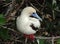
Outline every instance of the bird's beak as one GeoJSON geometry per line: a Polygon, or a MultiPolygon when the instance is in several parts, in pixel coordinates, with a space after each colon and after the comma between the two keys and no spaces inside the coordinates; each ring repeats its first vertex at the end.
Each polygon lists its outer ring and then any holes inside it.
{"type": "Polygon", "coordinates": [[[39,14],[35,13],[31,15],[34,17],[35,17],[41,21],[43,20],[37,15],[39,14]]]}

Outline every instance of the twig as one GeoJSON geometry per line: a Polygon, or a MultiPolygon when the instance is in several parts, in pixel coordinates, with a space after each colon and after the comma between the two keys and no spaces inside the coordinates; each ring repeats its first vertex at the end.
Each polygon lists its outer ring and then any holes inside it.
{"type": "Polygon", "coordinates": [[[41,14],[43,15],[43,12],[39,11],[31,2],[29,2],[31,6],[35,8],[36,10],[37,11],[41,14]]]}
{"type": "Polygon", "coordinates": [[[27,44],[27,39],[28,41],[27,37],[25,40],[25,44],[27,44]]]}
{"type": "Polygon", "coordinates": [[[54,38],[53,36],[51,42],[52,40],[52,44],[54,44],[54,38]]]}
{"type": "Polygon", "coordinates": [[[55,8],[55,11],[60,12],[60,10],[56,10],[55,8]]]}
{"type": "Polygon", "coordinates": [[[5,7],[11,4],[12,2],[9,3],[4,5],[2,6],[5,7]]]}
{"type": "Polygon", "coordinates": [[[34,38],[43,39],[50,39],[54,38],[55,39],[60,38],[60,36],[54,37],[45,37],[39,36],[34,38]]]}
{"type": "Polygon", "coordinates": [[[39,39],[37,39],[37,43],[39,44],[39,39]]]}
{"type": "Polygon", "coordinates": [[[43,7],[41,10],[42,12],[46,6],[45,5],[45,0],[44,0],[43,5],[42,3],[43,7]]]}
{"type": "Polygon", "coordinates": [[[44,7],[44,6],[40,4],[37,0],[35,0],[40,7],[44,7]]]}
{"type": "Polygon", "coordinates": [[[15,6],[16,2],[15,4],[15,0],[12,0],[11,4],[10,4],[6,13],[5,16],[9,15],[10,16],[12,11],[15,6]]]}
{"type": "Polygon", "coordinates": [[[53,13],[55,13],[53,9],[52,11],[53,15],[53,19],[55,20],[55,14],[53,13]]]}
{"type": "Polygon", "coordinates": [[[16,42],[21,42],[22,44],[22,41],[18,40],[13,40],[16,42]]]}
{"type": "Polygon", "coordinates": [[[0,26],[1,27],[5,28],[6,29],[10,30],[19,34],[21,33],[16,31],[16,30],[9,28],[8,28],[5,26],[0,26]]]}
{"type": "Polygon", "coordinates": [[[10,15],[8,14],[12,11],[13,7],[12,9],[12,4],[10,4],[6,13],[5,12],[5,16],[10,15]]]}
{"type": "Polygon", "coordinates": [[[28,6],[28,0],[25,0],[26,5],[25,3],[25,5],[28,6]]]}
{"type": "Polygon", "coordinates": [[[12,4],[10,4],[6,13],[5,16],[7,16],[7,23],[10,19],[11,20],[16,18],[13,18],[13,15],[14,17],[16,13],[19,9],[24,3],[24,0],[22,0],[22,1],[19,7],[18,7],[13,11],[12,11],[15,7],[17,5],[15,0],[12,0],[12,4]],[[12,17],[11,17],[11,16],[12,16],[12,17]]]}
{"type": "Polygon", "coordinates": [[[21,4],[20,5],[17,9],[17,12],[20,8],[20,6],[21,8],[24,3],[24,0],[22,0],[21,4]]]}

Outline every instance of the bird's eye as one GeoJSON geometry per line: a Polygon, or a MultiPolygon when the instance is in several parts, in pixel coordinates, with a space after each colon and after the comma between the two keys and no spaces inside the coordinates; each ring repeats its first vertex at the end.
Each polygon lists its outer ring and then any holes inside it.
{"type": "Polygon", "coordinates": [[[34,11],[30,17],[34,17],[34,13],[35,15],[34,11]]]}
{"type": "Polygon", "coordinates": [[[35,14],[34,11],[33,14],[35,14]]]}

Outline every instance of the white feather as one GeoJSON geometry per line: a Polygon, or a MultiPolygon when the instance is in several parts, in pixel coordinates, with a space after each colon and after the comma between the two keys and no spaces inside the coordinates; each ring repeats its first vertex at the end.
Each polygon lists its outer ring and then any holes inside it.
{"type": "Polygon", "coordinates": [[[36,27],[40,27],[40,24],[38,19],[28,17],[34,12],[36,12],[36,11],[34,8],[30,7],[26,7],[26,9],[25,7],[21,13],[21,16],[17,17],[17,22],[16,20],[17,28],[20,32],[21,32],[25,34],[32,34],[36,33],[36,31],[32,29],[30,25],[32,24],[36,27]]]}
{"type": "Polygon", "coordinates": [[[34,18],[28,18],[30,19],[30,23],[34,25],[34,26],[39,28],[40,27],[40,23],[38,19],[34,18]]]}

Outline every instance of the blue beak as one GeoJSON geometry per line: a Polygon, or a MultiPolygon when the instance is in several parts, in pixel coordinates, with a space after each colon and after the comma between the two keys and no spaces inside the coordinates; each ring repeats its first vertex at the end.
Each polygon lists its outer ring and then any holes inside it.
{"type": "Polygon", "coordinates": [[[31,15],[34,17],[35,17],[41,21],[43,20],[36,14],[38,13],[35,13],[31,15]]]}

